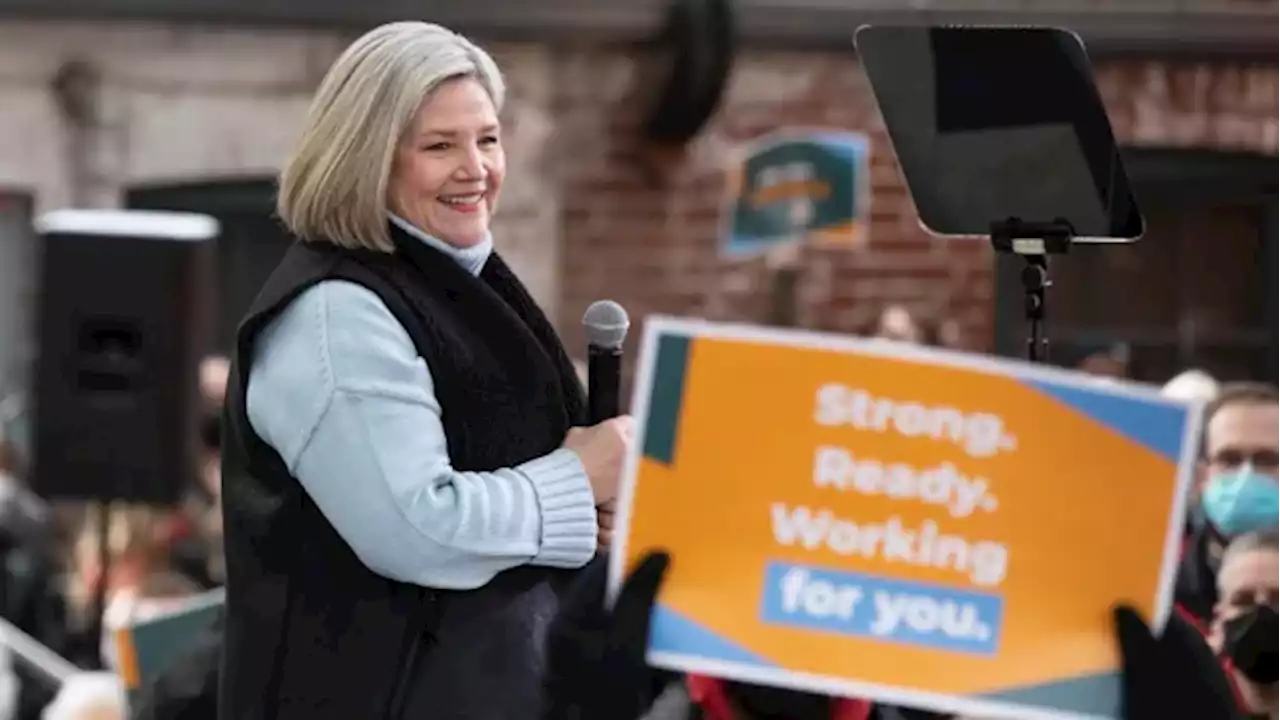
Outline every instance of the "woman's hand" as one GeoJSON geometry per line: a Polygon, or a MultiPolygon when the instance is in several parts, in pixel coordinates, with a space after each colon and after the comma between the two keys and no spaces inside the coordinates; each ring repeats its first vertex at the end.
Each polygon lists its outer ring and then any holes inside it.
{"type": "MultiPolygon", "coordinates": [[[[587,474],[598,507],[612,502],[616,497],[624,459],[633,435],[633,422],[631,416],[620,416],[586,428],[570,428],[561,447],[577,454],[587,474]]],[[[610,518],[610,531],[613,526],[610,518]]]]}

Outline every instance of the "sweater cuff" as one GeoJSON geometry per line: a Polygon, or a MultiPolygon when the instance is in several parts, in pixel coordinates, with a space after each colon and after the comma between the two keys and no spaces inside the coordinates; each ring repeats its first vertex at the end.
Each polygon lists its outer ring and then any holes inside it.
{"type": "Polygon", "coordinates": [[[530,564],[549,567],[577,569],[589,562],[596,552],[598,539],[597,517],[593,493],[586,472],[575,452],[564,449],[559,449],[547,455],[522,464],[516,468],[531,481],[540,510],[541,525],[539,551],[530,564]]]}

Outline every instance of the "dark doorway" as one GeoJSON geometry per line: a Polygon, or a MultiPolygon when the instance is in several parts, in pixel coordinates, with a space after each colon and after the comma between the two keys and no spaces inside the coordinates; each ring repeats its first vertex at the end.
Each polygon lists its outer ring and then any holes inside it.
{"type": "Polygon", "coordinates": [[[216,217],[222,225],[217,244],[217,293],[215,351],[227,354],[233,345],[235,329],[257,293],[288,247],[290,238],[274,216],[275,182],[271,179],[242,179],[140,187],[128,191],[126,202],[129,208],[201,212],[216,217]]]}
{"type": "MultiPolygon", "coordinates": [[[[1200,367],[1221,380],[1254,379],[1275,382],[1277,375],[1277,260],[1275,159],[1252,155],[1161,149],[1128,151],[1124,160],[1147,224],[1144,239],[1131,246],[1076,246],[1068,256],[1053,261],[1047,325],[1055,364],[1075,365],[1091,353],[1122,347],[1134,379],[1159,383],[1187,368],[1200,367]]],[[[1025,327],[1022,320],[1017,258],[999,258],[996,287],[997,348],[1001,354],[1017,356],[1024,351],[1025,327]]]]}

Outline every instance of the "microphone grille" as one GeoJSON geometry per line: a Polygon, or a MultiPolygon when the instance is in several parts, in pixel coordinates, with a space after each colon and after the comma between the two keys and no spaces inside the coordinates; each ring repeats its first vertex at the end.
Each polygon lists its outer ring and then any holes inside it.
{"type": "Polygon", "coordinates": [[[621,348],[629,329],[629,317],[625,309],[617,302],[610,300],[599,300],[591,304],[585,312],[582,320],[588,343],[595,346],[613,349],[621,348]]]}

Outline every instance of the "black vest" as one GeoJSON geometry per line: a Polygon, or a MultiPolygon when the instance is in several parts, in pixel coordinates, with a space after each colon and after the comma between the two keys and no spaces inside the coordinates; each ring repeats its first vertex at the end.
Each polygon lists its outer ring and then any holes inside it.
{"type": "Polygon", "coordinates": [[[220,697],[220,717],[230,720],[526,719],[539,706],[544,630],[557,608],[559,592],[571,573],[528,566],[503,573],[481,589],[466,592],[433,590],[394,581],[372,573],[336,533],[272,449],[253,433],[245,409],[246,378],[257,335],[299,293],[323,279],[351,280],[375,292],[406,329],[431,372],[440,404],[450,457],[455,469],[481,471],[513,466],[556,450],[570,426],[583,424],[585,404],[578,378],[549,322],[501,258],[494,253],[477,279],[452,259],[392,227],[398,252],[385,254],[296,242],[263,288],[238,331],[227,398],[223,460],[223,504],[227,578],[226,634],[220,697]]]}

